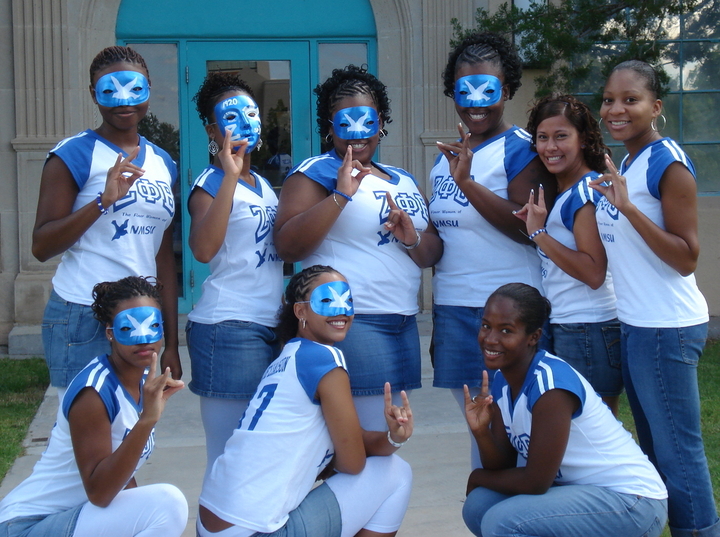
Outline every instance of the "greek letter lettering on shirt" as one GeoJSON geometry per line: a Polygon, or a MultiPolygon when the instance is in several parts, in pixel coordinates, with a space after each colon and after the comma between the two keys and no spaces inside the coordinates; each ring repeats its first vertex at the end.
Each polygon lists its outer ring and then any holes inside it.
{"type": "MultiPolygon", "coordinates": [[[[464,207],[468,206],[469,202],[454,180],[452,176],[439,175],[434,178],[434,184],[433,193],[431,199],[431,203],[438,199],[451,199],[459,205],[464,207]]],[[[471,175],[471,180],[474,180],[474,176],[471,175]]]]}

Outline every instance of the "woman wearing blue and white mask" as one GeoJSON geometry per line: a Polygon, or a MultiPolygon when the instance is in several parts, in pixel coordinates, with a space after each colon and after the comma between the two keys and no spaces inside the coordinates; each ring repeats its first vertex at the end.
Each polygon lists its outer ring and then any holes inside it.
{"type": "MultiPolygon", "coordinates": [[[[521,282],[541,288],[540,262],[533,245],[513,212],[523,208],[533,190],[537,193],[543,184],[548,207],[553,204],[556,180],[547,172],[532,148],[530,135],[508,121],[504,114],[506,102],[512,99],[521,84],[522,63],[512,45],[501,36],[490,33],[476,33],[468,36],[450,53],[443,77],[445,95],[453,99],[458,116],[462,123],[458,125],[459,141],[447,144],[438,142],[439,155],[430,174],[433,190],[429,208],[431,217],[445,245],[443,257],[436,266],[433,281],[433,334],[434,386],[451,389],[461,410],[465,411],[462,386],[467,383],[473,396],[479,391],[484,366],[477,340],[485,302],[495,289],[506,283],[521,282]]],[[[472,467],[480,466],[477,446],[472,443],[472,467]]]]}
{"type": "Polygon", "coordinates": [[[268,181],[251,170],[252,151],[261,144],[261,118],[250,87],[234,74],[210,73],[195,96],[198,112],[206,130],[211,163],[196,179],[188,203],[191,219],[190,246],[197,260],[210,264],[211,273],[203,285],[201,298],[190,314],[186,330],[192,370],[190,390],[201,397],[201,414],[206,436],[207,472],[221,453],[254,393],[263,373],[278,353],[274,329],[282,294],[282,263],[275,250],[272,229],[277,208],[277,198],[268,181]]]}
{"type": "Polygon", "coordinates": [[[415,315],[418,311],[417,295],[420,283],[421,268],[432,266],[442,255],[442,244],[428,216],[426,200],[412,175],[402,169],[377,163],[372,160],[381,137],[388,135],[384,126],[390,122],[390,107],[385,85],[365,69],[350,65],[333,71],[332,76],[316,88],[319,132],[333,147],[329,152],[306,160],[290,172],[281,193],[275,230],[278,252],[286,262],[302,261],[303,267],[319,264],[332,266],[345,275],[354,291],[355,321],[347,337],[337,345],[346,356],[351,386],[361,425],[367,430],[384,430],[387,426],[382,417],[384,383],[389,381],[395,391],[420,388],[420,347],[415,315]]]}
{"type": "Polygon", "coordinates": [[[165,320],[165,350],[162,355],[162,364],[171,368],[174,378],[179,379],[182,374],[178,351],[177,328],[177,286],[172,239],[175,208],[172,188],[177,176],[177,167],[168,154],[138,134],[138,124],[149,108],[150,80],[144,59],[131,48],[115,46],[100,51],[90,66],[90,94],[103,121],[94,131],[89,129],[62,141],[49,153],[42,174],[32,248],[33,254],[40,262],[64,254],[52,282],[53,288],[43,319],[43,342],[52,385],[58,387],[61,399],[65,388],[77,373],[94,357],[110,351],[103,326],[92,317],[92,288],[97,282],[115,280],[132,275],[153,275],[163,282],[163,316],[165,320]]]}

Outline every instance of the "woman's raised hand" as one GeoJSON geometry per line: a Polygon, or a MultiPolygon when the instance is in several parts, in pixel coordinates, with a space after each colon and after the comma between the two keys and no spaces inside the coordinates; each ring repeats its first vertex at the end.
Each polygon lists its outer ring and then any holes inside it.
{"type": "Polygon", "coordinates": [[[371,172],[371,168],[363,165],[357,160],[352,160],[352,146],[348,145],[342,164],[337,173],[337,190],[351,197],[356,193],[363,178],[371,172]]]}
{"type": "Polygon", "coordinates": [[[184,382],[180,380],[176,380],[172,378],[170,369],[168,366],[162,375],[156,376],[157,366],[157,353],[153,353],[153,357],[147,377],[143,387],[143,408],[141,416],[143,419],[150,420],[156,423],[159,419],[164,409],[166,401],[174,394],[184,387],[184,382]]]}
{"type": "Polygon", "coordinates": [[[626,178],[620,174],[610,156],[605,155],[605,161],[608,171],[589,183],[590,187],[599,192],[606,197],[609,202],[613,205],[621,212],[630,205],[627,186],[626,178]]]}
{"type": "Polygon", "coordinates": [[[101,200],[103,207],[107,208],[126,195],[134,182],[145,173],[145,170],[131,162],[138,156],[140,149],[139,145],[125,158],[122,157],[122,152],[118,154],[115,164],[108,170],[105,187],[101,196],[101,200]]]}
{"type": "Polygon", "coordinates": [[[492,419],[492,408],[493,398],[488,389],[489,384],[487,371],[483,369],[483,377],[480,394],[474,397],[470,397],[469,390],[467,385],[463,385],[465,404],[465,416],[469,427],[473,433],[488,429],[492,419]]]}
{"type": "Polygon", "coordinates": [[[398,207],[391,196],[390,192],[386,192],[386,197],[389,208],[389,213],[384,226],[387,230],[391,231],[396,238],[402,243],[407,246],[411,246],[417,242],[418,233],[410,216],[403,210],[398,207]]]}
{"type": "Polygon", "coordinates": [[[413,432],[414,423],[412,411],[410,407],[409,400],[405,391],[401,391],[402,406],[400,407],[392,404],[392,396],[390,383],[386,381],[384,388],[385,416],[389,429],[391,439],[397,443],[403,443],[409,439],[413,432]]]}
{"type": "Polygon", "coordinates": [[[470,172],[473,155],[473,153],[469,145],[470,133],[465,133],[462,123],[458,123],[458,129],[460,137],[460,141],[451,143],[436,142],[439,149],[448,160],[450,172],[456,183],[460,181],[470,180],[470,172]]]}
{"type": "Polygon", "coordinates": [[[218,155],[223,170],[225,174],[229,174],[239,178],[242,170],[248,142],[246,139],[232,141],[232,131],[226,128],[222,148],[218,155]]]}
{"type": "Polygon", "coordinates": [[[547,218],[547,211],[544,196],[544,189],[540,186],[537,203],[535,203],[534,196],[534,189],[530,191],[528,202],[519,210],[514,212],[515,216],[524,221],[526,225],[528,236],[544,226],[547,218]]]}

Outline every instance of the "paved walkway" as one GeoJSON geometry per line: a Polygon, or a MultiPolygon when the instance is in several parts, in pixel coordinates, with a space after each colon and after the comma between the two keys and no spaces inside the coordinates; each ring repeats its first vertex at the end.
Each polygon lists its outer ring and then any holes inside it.
{"type": "MultiPolygon", "coordinates": [[[[432,388],[432,372],[428,352],[431,325],[429,315],[423,313],[419,318],[423,356],[423,387],[410,395],[415,418],[415,432],[408,444],[398,451],[411,465],[414,473],[414,483],[409,509],[398,535],[402,537],[465,537],[471,535],[462,522],[461,511],[466,480],[469,469],[469,437],[458,407],[448,390],[432,388]]],[[[183,491],[190,505],[190,519],[183,537],[193,537],[198,500],[205,463],[204,434],[199,412],[198,397],[186,389],[172,396],[156,429],[156,445],[154,453],[137,475],[139,485],[160,482],[168,482],[176,485],[183,491]]],[[[18,459],[0,486],[0,498],[4,496],[29,474],[44,448],[57,413],[57,393],[50,387],[26,437],[26,454],[18,459]]],[[[189,381],[190,365],[186,346],[181,348],[185,381],[189,381]]]]}

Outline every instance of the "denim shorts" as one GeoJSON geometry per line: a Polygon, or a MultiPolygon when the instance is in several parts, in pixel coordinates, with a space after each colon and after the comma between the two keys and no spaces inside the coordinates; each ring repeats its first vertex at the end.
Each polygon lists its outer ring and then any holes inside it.
{"type": "Polygon", "coordinates": [[[16,517],[7,521],[0,523],[0,537],[72,537],[78,517],[84,505],[85,504],[81,504],[73,508],[48,515],[40,515],[16,517]]]}
{"type": "Polygon", "coordinates": [[[623,392],[623,386],[621,361],[620,328],[620,322],[616,320],[594,323],[575,323],[555,324],[551,325],[554,349],[554,354],[566,361],[586,378],[600,396],[618,396],[623,392]]]}
{"type": "Polygon", "coordinates": [[[105,327],[95,319],[91,307],[70,302],[63,299],[53,290],[46,306],[42,323],[42,337],[46,361],[50,372],[51,385],[58,387],[66,387],[79,372],[96,356],[110,352],[111,348],[105,333],[105,327]]]}
{"type": "Polygon", "coordinates": [[[466,384],[470,387],[480,387],[484,365],[484,360],[479,347],[478,338],[484,308],[441,305],[434,304],[433,309],[433,328],[431,348],[431,353],[434,369],[433,387],[457,389],[466,384]]]}
{"type": "Polygon", "coordinates": [[[214,324],[206,324],[189,321],[186,326],[187,343],[191,361],[191,379],[188,388],[198,396],[231,399],[247,399],[253,396],[264,371],[277,356],[279,349],[276,336],[273,329],[249,321],[229,320],[214,324]]]}
{"type": "Polygon", "coordinates": [[[396,314],[356,314],[351,327],[345,339],[335,345],[344,353],[350,379],[352,394],[358,396],[383,394],[384,382],[390,382],[393,391],[416,389],[421,387],[421,356],[418,330],[415,316],[407,316],[396,314]]]}

